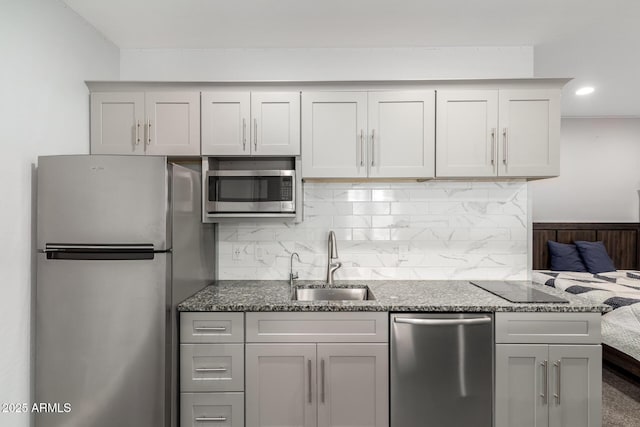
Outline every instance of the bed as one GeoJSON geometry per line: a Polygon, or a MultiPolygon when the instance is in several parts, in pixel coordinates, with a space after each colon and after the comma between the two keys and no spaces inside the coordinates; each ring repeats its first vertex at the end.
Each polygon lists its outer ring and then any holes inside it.
{"type": "Polygon", "coordinates": [[[533,269],[532,280],[542,286],[550,286],[570,293],[577,294],[594,302],[606,304],[612,306],[612,311],[603,315],[602,322],[603,348],[603,357],[606,362],[623,369],[640,379],[640,223],[533,223],[533,269]],[[579,240],[592,242],[601,240],[618,271],[596,274],[564,271],[550,271],[550,258],[547,244],[549,240],[564,243],[572,243],[579,240]]]}

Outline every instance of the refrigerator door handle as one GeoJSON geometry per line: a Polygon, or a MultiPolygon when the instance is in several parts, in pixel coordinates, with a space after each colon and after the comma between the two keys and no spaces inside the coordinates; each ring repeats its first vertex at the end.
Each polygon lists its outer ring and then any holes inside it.
{"type": "Polygon", "coordinates": [[[152,244],[108,244],[104,245],[82,244],[52,244],[46,243],[44,253],[53,252],[75,251],[78,252],[82,251],[85,252],[91,251],[95,252],[100,251],[153,251],[154,249],[152,244]]]}
{"type": "Polygon", "coordinates": [[[154,259],[155,254],[153,245],[149,244],[125,244],[103,245],[73,244],[46,244],[43,252],[46,254],[46,258],[50,260],[147,260],[154,259]]]}

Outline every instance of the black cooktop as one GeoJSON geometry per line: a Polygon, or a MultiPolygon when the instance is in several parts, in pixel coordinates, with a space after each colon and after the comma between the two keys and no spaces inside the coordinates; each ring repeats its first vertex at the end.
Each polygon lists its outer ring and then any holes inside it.
{"type": "Polygon", "coordinates": [[[531,281],[472,281],[470,283],[487,291],[514,303],[567,303],[570,302],[564,299],[533,288],[531,281]]]}

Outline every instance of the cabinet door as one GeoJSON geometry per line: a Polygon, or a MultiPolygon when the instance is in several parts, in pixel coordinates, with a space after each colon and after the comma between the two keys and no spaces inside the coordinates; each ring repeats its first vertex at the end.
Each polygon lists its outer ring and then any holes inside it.
{"type": "Polygon", "coordinates": [[[251,114],[252,118],[251,137],[251,150],[253,155],[300,155],[300,92],[282,92],[278,93],[260,92],[252,92],[251,97],[251,114]]]}
{"type": "Polygon", "coordinates": [[[289,427],[316,427],[316,344],[246,344],[246,389],[246,427],[272,427],[276,426],[289,427]]]}
{"type": "Polygon", "coordinates": [[[367,92],[307,92],[302,94],[302,178],[348,178],[367,177],[366,143],[367,127],[367,92]]]}
{"type": "Polygon", "coordinates": [[[368,96],[369,158],[369,177],[397,177],[430,178],[434,177],[435,121],[435,91],[402,91],[400,92],[369,92],[368,96]]]}
{"type": "Polygon", "coordinates": [[[198,92],[147,92],[145,96],[145,112],[147,120],[146,147],[146,153],[152,155],[200,155],[200,96],[198,92]]]}
{"type": "Polygon", "coordinates": [[[549,421],[550,427],[601,427],[601,382],[602,368],[601,345],[550,345],[549,349],[550,371],[551,369],[550,382],[549,421]]]}
{"type": "Polygon", "coordinates": [[[548,405],[551,401],[548,391],[548,345],[500,344],[496,346],[495,377],[495,427],[546,427],[548,423],[548,405]]]}
{"type": "Polygon", "coordinates": [[[437,91],[436,148],[436,177],[487,177],[497,175],[497,148],[496,143],[498,123],[498,90],[478,90],[448,91],[437,91]]]}
{"type": "Polygon", "coordinates": [[[546,177],[559,175],[560,115],[560,90],[500,90],[499,95],[499,175],[514,177],[546,177]]]}
{"type": "Polygon", "coordinates": [[[140,155],[144,154],[145,129],[144,124],[144,93],[91,93],[91,154],[113,154],[140,155]]]}
{"type": "Polygon", "coordinates": [[[202,92],[202,155],[250,155],[250,92],[202,92]]]}
{"type": "Polygon", "coordinates": [[[318,363],[318,427],[386,427],[389,423],[388,344],[318,344],[317,351],[318,363]]]}

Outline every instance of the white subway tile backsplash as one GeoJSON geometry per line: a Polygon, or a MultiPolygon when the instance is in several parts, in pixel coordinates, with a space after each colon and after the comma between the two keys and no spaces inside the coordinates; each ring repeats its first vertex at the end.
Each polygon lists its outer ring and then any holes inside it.
{"type": "Polygon", "coordinates": [[[407,215],[385,215],[383,216],[371,216],[372,220],[371,225],[375,228],[408,228],[411,224],[411,216],[407,215]]]}
{"type": "Polygon", "coordinates": [[[313,202],[305,202],[304,207],[305,211],[310,215],[353,215],[353,204],[349,202],[340,202],[318,201],[313,202]]]}
{"type": "Polygon", "coordinates": [[[351,202],[372,201],[372,192],[377,190],[361,189],[351,189],[341,190],[337,189],[333,191],[333,201],[347,201],[351,202]]]}
{"type": "Polygon", "coordinates": [[[354,202],[353,207],[353,215],[385,215],[390,213],[390,203],[384,202],[372,202],[368,203],[358,202],[354,202]]]}
{"type": "Polygon", "coordinates": [[[351,215],[349,216],[334,216],[333,220],[333,224],[334,228],[370,228],[372,225],[372,217],[365,215],[351,215]]]}
{"type": "Polygon", "coordinates": [[[375,202],[383,202],[387,201],[391,202],[406,201],[410,200],[410,194],[408,189],[373,189],[371,195],[371,200],[375,202]]]}
{"type": "Polygon", "coordinates": [[[391,205],[391,214],[396,215],[419,215],[427,213],[428,202],[392,202],[391,205]]]}
{"type": "Polygon", "coordinates": [[[295,250],[300,256],[300,262],[294,261],[294,269],[302,279],[325,279],[327,260],[327,238],[329,230],[334,230],[338,241],[339,260],[344,264],[335,274],[336,280],[365,279],[526,279],[528,245],[528,199],[527,184],[523,179],[497,182],[440,181],[389,183],[304,183],[304,219],[300,224],[289,221],[228,221],[218,225],[219,250],[219,279],[287,279],[289,271],[290,254],[295,250]],[[237,249],[240,253],[234,257],[233,252],[237,249]],[[402,249],[402,261],[399,256],[402,249]]]}
{"type": "Polygon", "coordinates": [[[378,229],[370,228],[368,229],[353,229],[353,240],[390,240],[390,233],[388,229],[378,229]]]}

